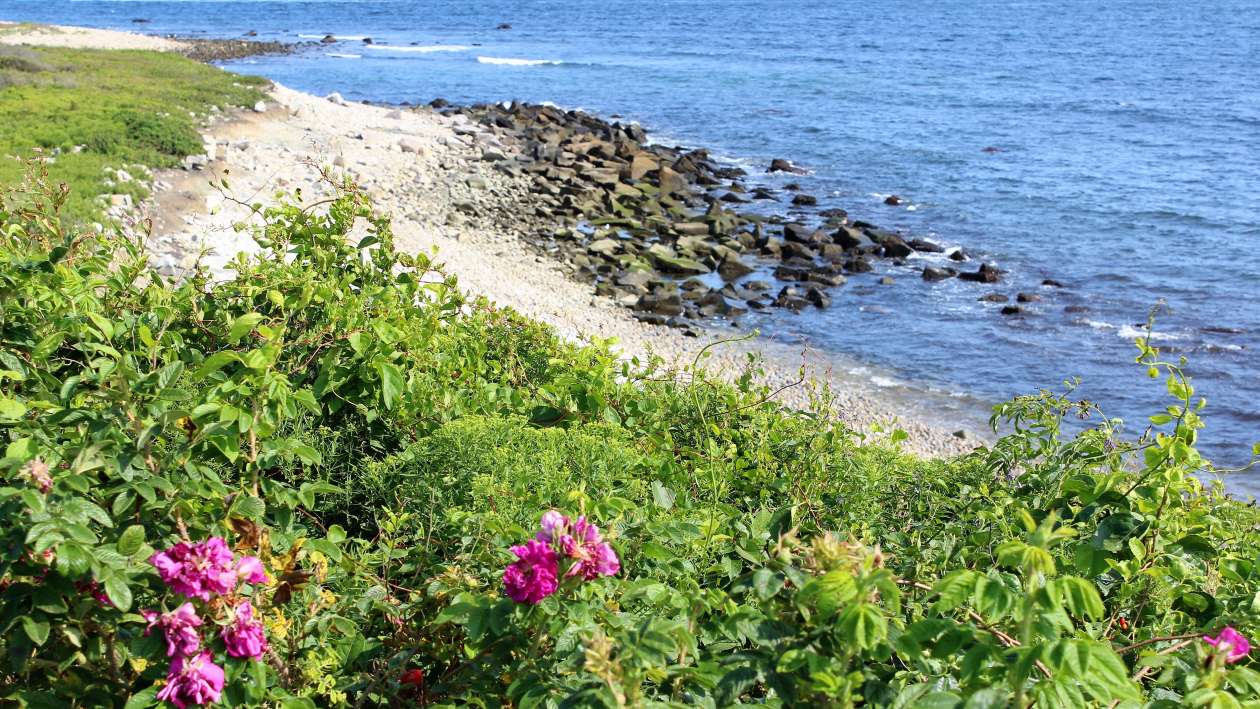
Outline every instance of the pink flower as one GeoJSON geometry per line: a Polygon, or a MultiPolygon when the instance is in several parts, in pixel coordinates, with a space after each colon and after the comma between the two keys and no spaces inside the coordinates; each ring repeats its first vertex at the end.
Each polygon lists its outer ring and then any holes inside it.
{"type": "Polygon", "coordinates": [[[233,609],[231,622],[221,630],[221,635],[230,656],[240,658],[260,658],[268,648],[262,623],[254,617],[254,610],[249,600],[243,600],[233,609]]]}
{"type": "Polygon", "coordinates": [[[536,538],[540,541],[551,543],[568,527],[570,521],[568,517],[553,509],[543,514],[540,524],[541,529],[536,538]]]}
{"type": "Polygon", "coordinates": [[[1251,648],[1248,639],[1231,626],[1226,626],[1214,637],[1204,635],[1204,642],[1216,648],[1217,652],[1225,654],[1226,663],[1235,663],[1248,655],[1251,648]]]}
{"type": "Polygon", "coordinates": [[[516,602],[536,604],[556,591],[558,586],[557,573],[557,556],[554,550],[544,542],[534,539],[510,549],[519,559],[506,568],[502,579],[507,595],[516,602]]]}
{"type": "Polygon", "coordinates": [[[185,602],[173,611],[163,614],[150,610],[140,611],[149,624],[145,632],[146,636],[155,627],[161,628],[167,645],[167,656],[172,657],[183,657],[192,655],[199,649],[200,641],[197,628],[203,624],[191,603],[185,602]]]}
{"type": "Polygon", "coordinates": [[[26,464],[22,469],[22,475],[43,494],[47,494],[51,490],[53,483],[49,465],[40,458],[35,458],[26,464]]]}
{"type": "Polygon", "coordinates": [[[237,574],[239,578],[251,584],[267,583],[268,578],[262,563],[257,557],[251,556],[245,556],[240,559],[237,565],[237,574]]]}
{"type": "Polygon", "coordinates": [[[213,663],[212,654],[207,651],[191,657],[178,656],[172,661],[167,677],[167,683],[157,695],[158,700],[169,701],[181,709],[186,707],[213,703],[219,700],[225,680],[224,670],[213,663]]]}
{"type": "Polygon", "coordinates": [[[233,561],[234,556],[224,540],[218,537],[213,537],[199,544],[178,543],[164,551],[156,552],[150,559],[164,583],[174,591],[188,597],[209,600],[211,593],[222,594],[232,592],[238,581],[238,573],[233,561]]]}
{"type": "Polygon", "coordinates": [[[576,560],[565,576],[580,576],[587,581],[602,576],[613,576],[620,570],[619,559],[610,545],[603,541],[597,526],[590,523],[582,516],[572,525],[572,535],[564,535],[560,537],[560,545],[566,556],[576,560]]]}

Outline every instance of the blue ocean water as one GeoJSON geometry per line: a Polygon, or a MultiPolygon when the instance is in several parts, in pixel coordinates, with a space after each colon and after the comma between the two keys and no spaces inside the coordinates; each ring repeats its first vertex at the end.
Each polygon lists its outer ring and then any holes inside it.
{"type": "MultiPolygon", "coordinates": [[[[262,40],[371,36],[373,46],[354,39],[288,56],[253,58],[229,65],[300,89],[380,102],[544,100],[642,122],[659,141],[706,147],[756,173],[774,157],[787,157],[813,171],[798,181],[825,206],[844,207],[852,216],[964,248],[1010,272],[998,287],[920,281],[921,260],[893,273],[894,286],[856,278],[835,292],[831,309],[799,315],[773,313],[747,324],[859,360],[880,385],[974,420],[990,403],[1081,376],[1077,397],[1093,399],[1136,431],[1167,402],[1163,387],[1134,366],[1132,341],[1154,304],[1166,301],[1156,322],[1157,344],[1187,358],[1199,393],[1209,399],[1202,449],[1221,466],[1242,464],[1260,433],[1260,3],[1255,0],[1094,2],[1082,0],[892,0],[881,4],[675,0],[639,4],[578,0],[338,2],[49,1],[9,0],[0,6],[0,18],[232,38],[254,30],[262,40]],[[1025,317],[1003,317],[980,293],[1041,294],[1025,317]],[[895,193],[908,199],[904,206],[885,206],[882,197],[895,193]],[[1063,281],[1065,290],[1039,287],[1044,277],[1063,281]]],[[[1239,492],[1260,493],[1260,473],[1248,471],[1228,481],[1239,492]]]]}

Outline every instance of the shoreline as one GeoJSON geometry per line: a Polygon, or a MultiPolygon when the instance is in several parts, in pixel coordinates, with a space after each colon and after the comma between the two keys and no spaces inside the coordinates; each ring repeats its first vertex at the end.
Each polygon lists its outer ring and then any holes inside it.
{"type": "MultiPolygon", "coordinates": [[[[231,229],[249,211],[209,189],[210,180],[228,177],[234,197],[244,202],[265,201],[274,191],[301,188],[309,203],[321,199],[317,166],[329,164],[355,178],[383,212],[392,214],[397,248],[408,252],[433,251],[466,292],[483,296],[551,326],[569,340],[616,337],[623,357],[661,356],[669,366],[689,363],[701,349],[732,334],[697,328],[686,331],[635,319],[631,310],[572,278],[562,261],[540,255],[529,245],[539,222],[520,218],[539,209],[529,178],[496,170],[484,157],[485,148],[505,149],[495,135],[459,114],[446,116],[428,109],[402,110],[317,97],[275,85],[265,106],[216,118],[205,128],[207,154],[204,160],[187,163],[193,169],[157,171],[153,177],[154,196],[133,218],[153,218],[152,261],[158,269],[172,275],[191,266],[207,246],[216,250],[204,262],[219,270],[239,251],[248,251],[252,241],[231,229]]],[[[807,407],[814,387],[790,385],[802,377],[832,388],[831,411],[853,429],[878,437],[897,427],[909,434],[904,449],[923,455],[950,455],[968,452],[986,439],[973,429],[963,439],[918,417],[898,416],[902,408],[869,381],[833,371],[833,363],[822,354],[763,337],[720,345],[706,361],[710,370],[736,377],[750,356],[762,357],[765,384],[779,392],[774,399],[789,406],[807,407]]],[[[144,35],[93,30],[91,40],[109,47],[111,33],[125,47],[144,35]]]]}

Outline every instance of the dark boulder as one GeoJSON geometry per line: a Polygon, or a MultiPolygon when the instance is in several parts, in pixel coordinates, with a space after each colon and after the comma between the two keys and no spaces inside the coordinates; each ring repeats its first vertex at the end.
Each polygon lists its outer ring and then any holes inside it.
{"type": "Polygon", "coordinates": [[[903,204],[904,200],[900,196],[896,195],[890,195],[883,201],[887,205],[894,206],[903,204]]]}
{"type": "Polygon", "coordinates": [[[958,277],[963,280],[974,282],[987,283],[998,283],[1001,279],[1001,271],[991,264],[985,263],[975,272],[968,272],[960,273],[958,277]]]}
{"type": "Polygon", "coordinates": [[[811,195],[801,193],[795,195],[792,200],[792,204],[795,206],[817,206],[817,198],[811,195]]]}
{"type": "Polygon", "coordinates": [[[1040,295],[1022,292],[1019,292],[1016,297],[1017,302],[1022,303],[1028,303],[1040,301],[1042,299],[1040,295]]]}
{"type": "Polygon", "coordinates": [[[786,241],[783,246],[783,258],[795,258],[812,261],[817,257],[817,253],[805,244],[793,241],[786,241]]]}
{"type": "Polygon", "coordinates": [[[1056,280],[1052,279],[1044,279],[1041,284],[1042,286],[1058,288],[1065,288],[1064,284],[1056,280]]]}
{"type": "Polygon", "coordinates": [[[767,171],[768,173],[781,172],[802,175],[807,174],[807,170],[796,166],[786,159],[773,159],[767,171]]]}
{"type": "Polygon", "coordinates": [[[330,44],[335,43],[338,41],[334,35],[330,34],[327,34],[319,41],[323,44],[330,44]]]}
{"type": "Polygon", "coordinates": [[[821,289],[814,287],[809,287],[806,292],[806,299],[812,304],[819,308],[824,308],[830,306],[831,302],[831,298],[821,289]]]}
{"type": "Polygon", "coordinates": [[[996,293],[991,293],[980,297],[978,300],[982,302],[1001,303],[1005,303],[1009,301],[1009,299],[1007,295],[996,293]]]}
{"type": "Polygon", "coordinates": [[[859,256],[850,259],[844,263],[844,270],[850,273],[863,273],[873,271],[873,266],[864,258],[859,256]]]}
{"type": "Polygon", "coordinates": [[[944,248],[938,244],[924,239],[915,238],[909,241],[909,245],[916,251],[924,253],[943,253],[944,248]]]}
{"type": "Polygon", "coordinates": [[[1011,315],[1018,315],[1023,313],[1023,309],[1019,306],[1015,305],[1008,305],[1003,307],[1000,311],[1002,315],[1010,316],[1011,315]]]}
{"type": "Polygon", "coordinates": [[[826,235],[822,232],[798,223],[789,223],[784,226],[783,236],[786,241],[808,244],[819,244],[825,241],[826,235]]]}
{"type": "Polygon", "coordinates": [[[735,256],[728,256],[719,265],[718,272],[724,281],[733,281],[738,279],[753,272],[754,268],[735,256]]]}
{"type": "Polygon", "coordinates": [[[496,26],[495,30],[510,30],[514,27],[509,23],[501,23],[496,26]]]}
{"type": "Polygon", "coordinates": [[[923,280],[931,282],[946,280],[955,277],[958,273],[953,269],[928,266],[923,269],[922,276],[923,280]]]}
{"type": "Polygon", "coordinates": [[[899,259],[907,257],[915,251],[899,236],[892,235],[884,236],[880,241],[884,256],[899,259]]]}

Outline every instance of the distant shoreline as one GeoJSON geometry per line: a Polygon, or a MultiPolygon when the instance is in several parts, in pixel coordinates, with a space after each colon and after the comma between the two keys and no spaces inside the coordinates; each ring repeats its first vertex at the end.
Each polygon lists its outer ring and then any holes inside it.
{"type": "MultiPolygon", "coordinates": [[[[567,338],[616,337],[624,357],[660,356],[672,364],[690,363],[704,345],[732,335],[697,329],[689,337],[678,330],[640,321],[612,298],[591,294],[590,286],[576,280],[554,260],[537,255],[529,244],[543,222],[534,217],[539,206],[530,178],[494,168],[485,149],[514,150],[503,137],[460,114],[446,116],[427,108],[400,110],[317,97],[277,86],[264,107],[216,120],[206,129],[207,160],[192,171],[162,171],[155,176],[155,199],[130,217],[154,216],[153,262],[172,274],[192,265],[206,246],[218,251],[206,263],[220,269],[239,251],[250,249],[251,241],[231,229],[248,211],[210,190],[209,178],[230,172],[231,191],[244,202],[280,189],[302,188],[305,200],[319,200],[316,166],[331,164],[355,177],[382,210],[393,214],[398,247],[410,252],[436,251],[464,288],[552,326],[567,338]]],[[[981,440],[972,428],[963,440],[915,415],[898,415],[905,409],[863,378],[831,371],[832,362],[818,353],[764,339],[726,343],[710,351],[707,367],[729,377],[738,376],[750,356],[762,357],[766,381],[782,403],[801,407],[810,404],[811,388],[793,384],[803,377],[832,386],[831,412],[854,428],[882,437],[897,427],[908,432],[907,449],[923,454],[946,455],[968,451],[981,440]]],[[[96,48],[143,48],[176,51],[169,40],[128,33],[62,28],[54,35],[42,32],[33,37],[55,36],[61,47],[72,41],[96,48]]]]}

